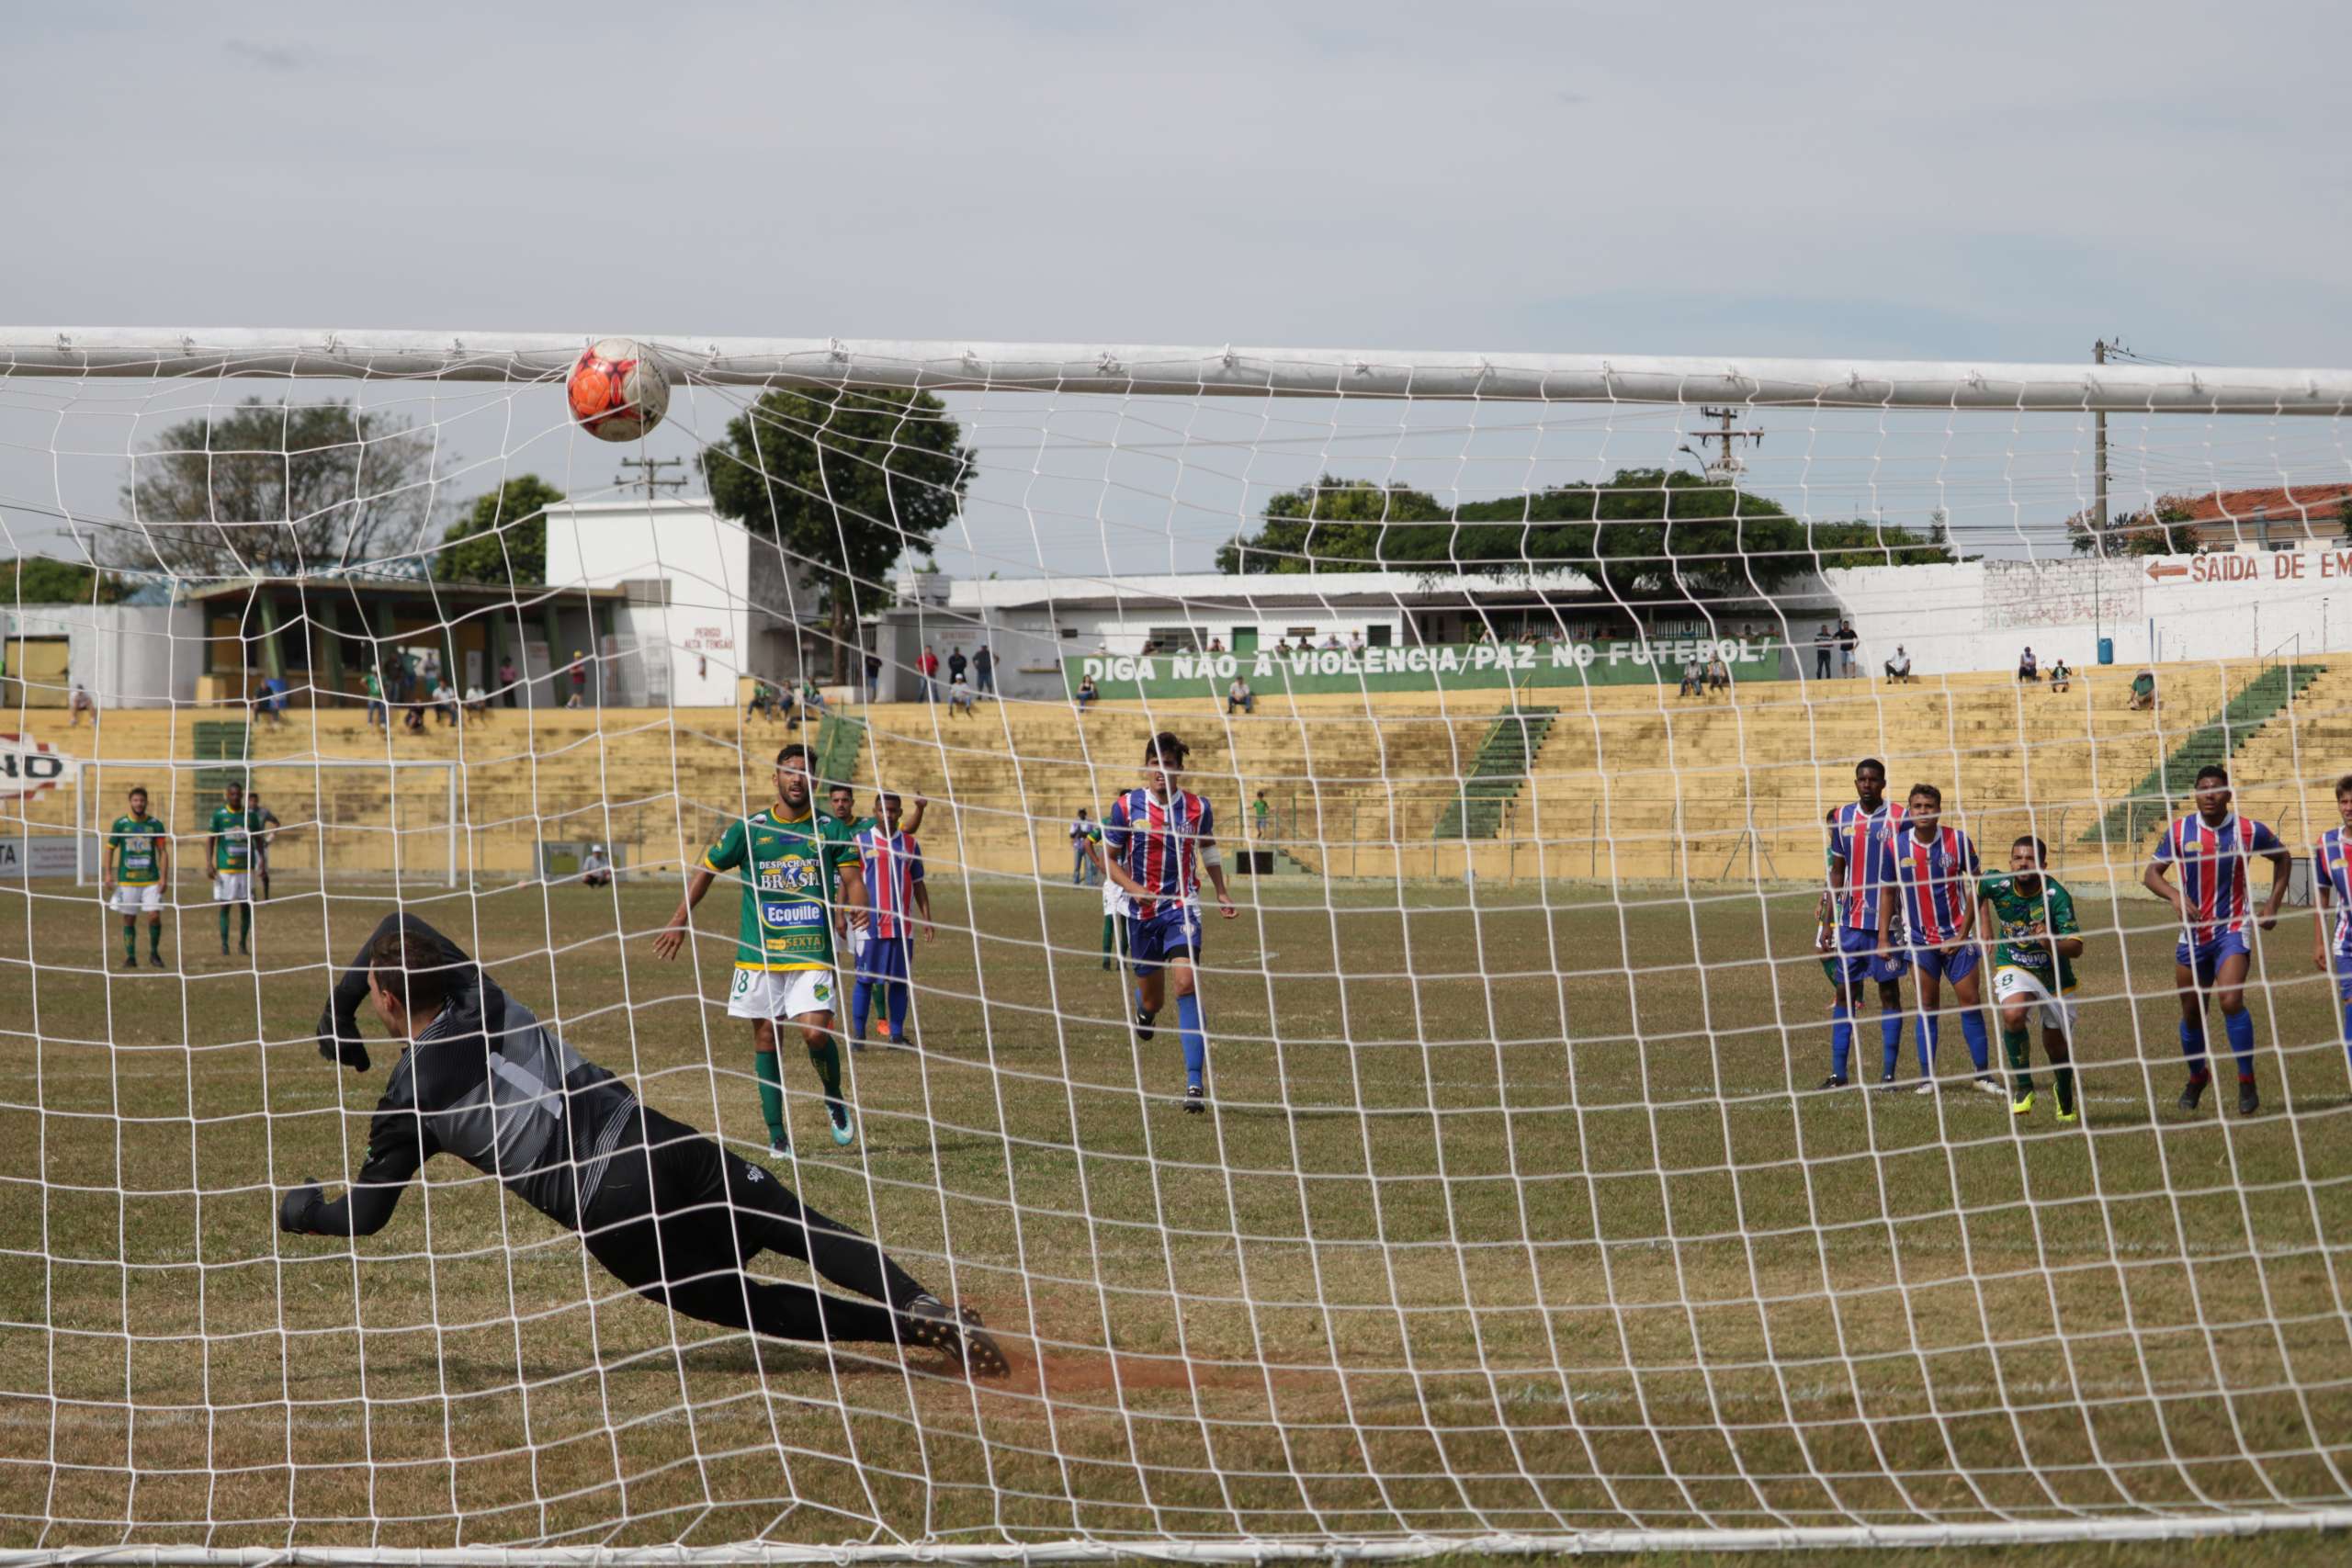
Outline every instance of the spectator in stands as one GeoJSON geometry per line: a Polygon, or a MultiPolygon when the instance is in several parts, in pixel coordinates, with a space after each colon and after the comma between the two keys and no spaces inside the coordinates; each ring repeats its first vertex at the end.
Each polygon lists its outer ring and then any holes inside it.
{"type": "Polygon", "coordinates": [[[956,682],[965,681],[969,668],[969,661],[959,645],[953,648],[946,662],[949,682],[951,686],[956,682]]]}
{"type": "Polygon", "coordinates": [[[926,644],[917,664],[924,683],[926,701],[934,702],[938,700],[939,693],[937,678],[940,661],[933,649],[926,644]]]}
{"type": "Polygon", "coordinates": [[[1278,640],[1273,650],[1276,656],[1284,656],[1290,653],[1291,649],[1286,637],[1278,638],[1278,640]]]}
{"type": "Polygon", "coordinates": [[[567,708],[577,709],[583,707],[587,677],[587,665],[583,650],[575,649],[569,669],[571,690],[567,708]]]}
{"type": "Polygon", "coordinates": [[[1252,837],[1261,840],[1269,836],[1272,809],[1263,788],[1256,792],[1252,804],[1252,837]]]}
{"type": "Polygon", "coordinates": [[[384,702],[381,678],[376,670],[371,668],[363,672],[363,685],[366,702],[366,717],[370,728],[381,724],[389,728],[388,711],[384,702]]]}
{"type": "Polygon", "coordinates": [[[826,716],[827,700],[823,692],[811,679],[804,676],[801,686],[800,698],[801,717],[812,722],[820,722],[826,716]]]}
{"type": "Polygon", "coordinates": [[[869,651],[864,655],[864,666],[866,700],[869,705],[877,703],[883,662],[878,654],[869,651]]]}
{"type": "Polygon", "coordinates": [[[1828,679],[1831,674],[1832,649],[1834,641],[1832,628],[1826,624],[1821,624],[1815,637],[1815,673],[1816,679],[1828,679]]]}
{"type": "Polygon", "coordinates": [[[1228,686],[1227,714],[1229,717],[1236,710],[1254,715],[1255,694],[1246,679],[1237,674],[1228,686]]]}
{"type": "Polygon", "coordinates": [[[613,879],[611,863],[601,844],[592,844],[582,863],[580,880],[582,886],[593,888],[600,888],[611,886],[613,879]]]}
{"type": "Polygon", "coordinates": [[[1707,681],[1710,693],[1720,692],[1728,693],[1730,686],[1730,673],[1727,662],[1718,654],[1710,660],[1707,670],[1707,681]]]}
{"type": "Polygon", "coordinates": [[[434,710],[435,722],[453,726],[458,724],[460,717],[457,694],[446,681],[437,681],[432,689],[430,698],[434,710]]]}
{"type": "Polygon", "coordinates": [[[288,702],[288,686],[283,677],[273,675],[264,681],[261,687],[261,695],[255,705],[256,713],[275,724],[282,726],[286,723],[285,711],[288,702]]]}
{"type": "Polygon", "coordinates": [[[71,716],[68,728],[78,728],[85,714],[89,714],[94,728],[96,715],[96,706],[94,700],[82,684],[78,682],[74,684],[71,701],[71,716]]]}
{"type": "Polygon", "coordinates": [[[1684,663],[1678,696],[1683,697],[1703,696],[1705,670],[1703,664],[1694,657],[1684,663]]]}
{"type": "Polygon", "coordinates": [[[1099,699],[1099,691],[1091,674],[1083,677],[1073,696],[1073,700],[1080,711],[1084,711],[1099,699]]]}
{"type": "Polygon", "coordinates": [[[1335,631],[1327,635],[1321,646],[1323,650],[1335,651],[1340,650],[1341,645],[1335,631]]]}
{"type": "Polygon", "coordinates": [[[1072,886],[1088,886],[1095,880],[1095,869],[1089,847],[1095,829],[1085,807],[1078,809],[1069,832],[1073,858],[1072,886]]]}
{"type": "Polygon", "coordinates": [[[758,716],[775,717],[777,709],[775,691],[764,679],[754,677],[752,693],[745,711],[746,719],[758,716]]]}
{"type": "Polygon", "coordinates": [[[976,691],[982,694],[994,695],[994,660],[991,648],[984,642],[975,651],[971,666],[976,691]]]}
{"type": "Polygon", "coordinates": [[[2070,690],[2071,671],[2064,656],[2060,657],[2053,661],[2049,676],[2049,689],[2053,693],[2070,690]]]}
{"type": "Polygon", "coordinates": [[[1360,628],[1351,632],[1347,646],[1349,651],[1362,651],[1365,646],[1363,635],[1360,628]]]}
{"type": "Polygon", "coordinates": [[[967,717],[973,716],[975,698],[967,679],[964,674],[958,673],[951,679],[948,693],[948,704],[951,717],[960,715],[967,717]]]}
{"type": "Polygon", "coordinates": [[[517,705],[518,673],[511,655],[504,655],[498,668],[497,677],[503,705],[511,709],[517,705]]]}
{"type": "Polygon", "coordinates": [[[1841,617],[1837,634],[1840,655],[1841,673],[1842,678],[1855,678],[1859,672],[1857,655],[1859,633],[1849,621],[1841,617]]]}
{"type": "Polygon", "coordinates": [[[2021,682],[2039,682],[2041,678],[2036,656],[2030,647],[2027,646],[2020,655],[2016,676],[2021,682]]]}
{"type": "Polygon", "coordinates": [[[412,733],[423,733],[424,727],[425,705],[416,702],[409,702],[401,705],[403,715],[403,728],[412,733]]]}
{"type": "Polygon", "coordinates": [[[467,689],[464,700],[465,710],[471,716],[486,717],[491,705],[487,694],[477,682],[467,689]]]}
{"type": "Polygon", "coordinates": [[[1889,682],[1896,683],[1908,682],[1913,680],[1911,658],[1903,645],[1898,645],[1894,656],[1885,661],[1883,668],[1884,675],[1889,682]]]}
{"type": "Polygon", "coordinates": [[[1221,638],[1211,637],[1206,651],[1213,655],[1221,654],[1227,651],[1221,638]]]}
{"type": "Polygon", "coordinates": [[[439,684],[443,672],[440,657],[437,651],[428,649],[423,656],[419,669],[420,683],[428,691],[439,684]]]}
{"type": "Polygon", "coordinates": [[[2155,705],[2155,679],[2152,671],[2143,670],[2132,681],[2127,701],[2127,707],[2133,710],[2153,709],[2155,705]]]}

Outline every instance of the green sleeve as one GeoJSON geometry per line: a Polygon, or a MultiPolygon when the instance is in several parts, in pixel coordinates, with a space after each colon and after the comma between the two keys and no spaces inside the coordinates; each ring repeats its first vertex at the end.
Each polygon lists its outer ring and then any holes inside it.
{"type": "Polygon", "coordinates": [[[862,863],[862,858],[856,843],[854,830],[837,819],[830,820],[824,835],[830,842],[828,863],[835,870],[862,863]]]}
{"type": "Polygon", "coordinates": [[[2079,934],[2081,930],[2070,892],[2053,881],[2049,885],[2049,933],[2053,936],[2079,934]]]}
{"type": "Polygon", "coordinates": [[[709,869],[722,871],[737,869],[744,864],[746,851],[746,826],[741,818],[731,821],[719,840],[704,853],[703,864],[709,869]]]}

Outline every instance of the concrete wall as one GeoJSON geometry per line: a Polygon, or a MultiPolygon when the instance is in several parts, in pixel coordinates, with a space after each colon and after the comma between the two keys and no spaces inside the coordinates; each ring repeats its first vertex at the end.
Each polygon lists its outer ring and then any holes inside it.
{"type": "Polygon", "coordinates": [[[102,706],[160,707],[193,702],[204,656],[202,615],[186,605],[97,605],[75,604],[27,605],[0,611],[0,637],[41,638],[63,636],[70,640],[68,683],[80,682],[102,706]]]}

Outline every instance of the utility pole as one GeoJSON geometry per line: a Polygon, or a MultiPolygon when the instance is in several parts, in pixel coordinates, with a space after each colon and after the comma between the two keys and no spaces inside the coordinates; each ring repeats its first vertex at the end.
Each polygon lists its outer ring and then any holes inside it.
{"type": "Polygon", "coordinates": [[[1739,411],[1729,407],[1702,407],[1701,419],[1716,423],[1719,428],[1713,432],[1699,431],[1694,437],[1702,446],[1713,444],[1719,449],[1713,457],[1686,444],[1678,449],[1701,460],[1707,478],[1713,482],[1733,482],[1747,465],[1736,456],[1735,447],[1738,441],[1751,441],[1759,446],[1765,434],[1760,428],[1735,429],[1734,424],[1739,411]]]}
{"type": "Polygon", "coordinates": [[[687,482],[685,477],[662,478],[659,471],[664,468],[682,468],[684,460],[679,457],[665,459],[633,457],[620,460],[622,468],[640,470],[636,478],[627,474],[616,475],[615,485],[631,489],[641,489],[649,501],[656,498],[659,490],[682,490],[687,482]]]}
{"type": "MultiPolygon", "coordinates": [[[[2100,555],[2106,553],[2109,521],[2107,416],[2103,408],[2095,413],[2095,494],[2094,525],[2100,555]]],[[[2105,365],[2111,345],[2105,339],[2095,340],[2094,352],[2095,364],[2105,365]]]]}

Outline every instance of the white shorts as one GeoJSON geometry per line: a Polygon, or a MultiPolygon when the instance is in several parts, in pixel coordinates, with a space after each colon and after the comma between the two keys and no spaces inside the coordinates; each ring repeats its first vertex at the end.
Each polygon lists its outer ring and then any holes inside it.
{"type": "Polygon", "coordinates": [[[251,901],[251,873],[216,873],[213,882],[213,897],[216,902],[235,903],[251,901]]]}
{"type": "Polygon", "coordinates": [[[810,1013],[833,1011],[838,998],[838,985],[831,968],[767,971],[739,967],[735,970],[728,1004],[729,1017],[775,1020],[796,1019],[810,1013]]]}
{"type": "Polygon", "coordinates": [[[2071,1038],[2075,1012],[2075,1005],[2052,994],[2039,976],[2021,968],[2006,965],[1996,969],[1994,979],[1994,997],[1996,1007],[2005,1008],[2023,1003],[2031,1006],[2038,1020],[2046,1029],[2052,1029],[2071,1038]]]}
{"type": "Polygon", "coordinates": [[[126,916],[134,916],[141,912],[159,913],[164,905],[163,889],[160,884],[133,885],[121,884],[117,886],[109,904],[111,908],[126,916]]]}

